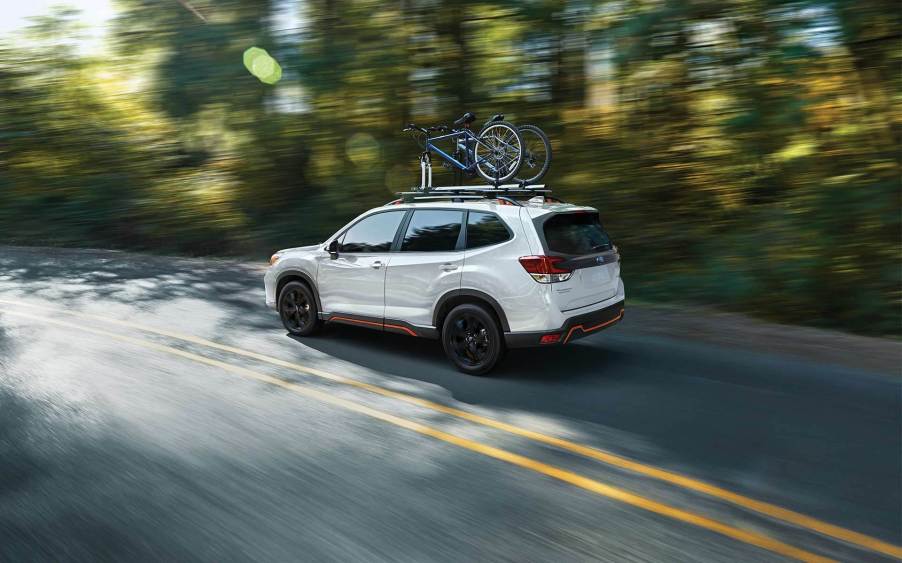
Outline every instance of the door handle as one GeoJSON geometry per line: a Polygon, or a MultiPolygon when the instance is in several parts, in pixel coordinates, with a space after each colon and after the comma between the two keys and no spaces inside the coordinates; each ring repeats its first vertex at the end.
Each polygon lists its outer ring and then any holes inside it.
{"type": "Polygon", "coordinates": [[[376,269],[380,269],[383,265],[384,264],[380,261],[376,261],[371,264],[372,269],[373,268],[376,269]]]}
{"type": "Polygon", "coordinates": [[[449,263],[446,263],[441,265],[441,270],[448,272],[456,270],[458,267],[457,265],[449,263]]]}

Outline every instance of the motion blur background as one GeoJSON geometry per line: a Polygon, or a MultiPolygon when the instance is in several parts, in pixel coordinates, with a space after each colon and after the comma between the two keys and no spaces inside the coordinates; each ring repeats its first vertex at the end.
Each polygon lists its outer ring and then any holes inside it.
{"type": "Polygon", "coordinates": [[[541,125],[553,140],[554,162],[546,179],[561,197],[597,207],[625,257],[624,273],[631,298],[704,303],[778,320],[874,334],[900,334],[900,136],[902,132],[902,13],[896,0],[537,1],[349,0],[305,1],[170,0],[83,0],[63,9],[25,2],[4,4],[0,49],[0,242],[137,249],[152,252],[267,257],[272,250],[320,241],[356,214],[386,201],[418,181],[417,145],[398,131],[406,122],[448,123],[468,109],[484,119],[499,111],[516,123],[541,125]],[[245,69],[241,54],[252,45],[266,49],[280,64],[284,74],[276,85],[264,84],[245,69]]]}

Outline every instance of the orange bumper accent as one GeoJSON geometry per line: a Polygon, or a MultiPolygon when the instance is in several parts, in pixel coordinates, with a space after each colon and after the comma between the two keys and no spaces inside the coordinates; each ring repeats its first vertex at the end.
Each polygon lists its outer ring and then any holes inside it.
{"type": "Polygon", "coordinates": [[[585,334],[605,327],[621,320],[624,314],[624,309],[621,309],[617,316],[612,319],[603,322],[592,326],[586,327],[581,324],[571,327],[563,341],[563,343],[567,343],[575,330],[579,329],[585,334]]]}

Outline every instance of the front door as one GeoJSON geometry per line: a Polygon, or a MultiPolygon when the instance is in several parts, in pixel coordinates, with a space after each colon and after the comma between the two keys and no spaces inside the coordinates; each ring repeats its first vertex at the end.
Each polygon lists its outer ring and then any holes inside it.
{"type": "Polygon", "coordinates": [[[317,284],[323,312],[334,316],[344,314],[366,317],[381,324],[384,314],[384,299],[385,277],[391,256],[390,250],[399,226],[405,214],[405,210],[395,210],[368,215],[357,222],[338,237],[339,245],[337,257],[324,257],[318,267],[317,284]]]}

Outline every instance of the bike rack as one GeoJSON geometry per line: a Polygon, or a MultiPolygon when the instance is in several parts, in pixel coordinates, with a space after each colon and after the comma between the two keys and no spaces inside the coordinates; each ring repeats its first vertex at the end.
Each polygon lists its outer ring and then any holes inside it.
{"type": "Polygon", "coordinates": [[[502,184],[496,181],[484,186],[471,186],[463,185],[434,187],[432,183],[432,173],[431,156],[429,151],[424,151],[420,157],[420,167],[421,171],[420,186],[410,191],[397,193],[402,199],[390,203],[410,202],[417,200],[443,200],[451,199],[457,201],[487,199],[500,200],[508,204],[523,205],[516,198],[542,196],[545,201],[563,202],[551,196],[552,190],[544,184],[528,184],[524,182],[502,184]]]}
{"type": "Polygon", "coordinates": [[[431,158],[428,151],[423,153],[420,158],[421,176],[421,180],[420,191],[427,192],[432,188],[432,175],[431,158]]]}
{"type": "MultiPolygon", "coordinates": [[[[425,193],[433,190],[431,158],[430,153],[427,151],[422,153],[420,158],[421,178],[419,191],[425,193]]],[[[496,190],[507,191],[511,189],[527,190],[544,189],[545,185],[534,185],[522,182],[507,184],[502,184],[496,180],[491,183],[492,189],[496,190]]],[[[470,186],[452,186],[444,188],[434,188],[437,189],[466,189],[470,186]]],[[[460,178],[456,174],[455,179],[460,178]]]]}
{"type": "Polygon", "coordinates": [[[523,204],[515,198],[529,198],[540,196],[546,201],[562,202],[563,201],[550,195],[553,191],[544,184],[534,184],[530,185],[518,184],[510,184],[478,186],[444,186],[432,187],[428,165],[423,165],[421,169],[421,176],[424,183],[420,188],[405,192],[398,192],[400,199],[391,203],[409,202],[427,200],[449,200],[456,201],[489,199],[490,200],[501,200],[508,204],[521,205],[523,204]],[[425,184],[427,178],[430,179],[429,186],[425,184]]]}

